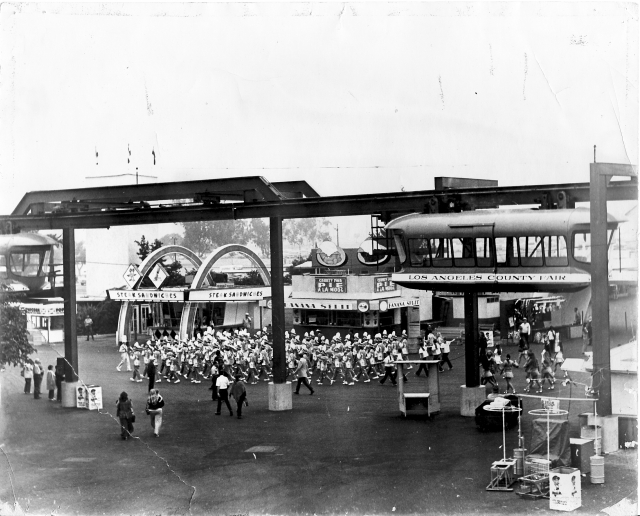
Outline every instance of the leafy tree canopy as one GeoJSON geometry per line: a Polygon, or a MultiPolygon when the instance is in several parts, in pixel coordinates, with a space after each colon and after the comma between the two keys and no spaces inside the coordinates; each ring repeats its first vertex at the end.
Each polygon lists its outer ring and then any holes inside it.
{"type": "Polygon", "coordinates": [[[163,244],[160,240],[156,239],[152,242],[147,241],[145,236],[143,234],[140,241],[136,240],[134,242],[139,245],[139,249],[136,253],[140,259],[141,262],[145,260],[148,255],[162,246],[163,244]]]}
{"type": "Polygon", "coordinates": [[[3,292],[0,295],[0,365],[10,364],[14,366],[24,363],[28,356],[36,351],[28,340],[27,322],[26,315],[21,312],[18,305],[20,299],[19,295],[3,292]]]}
{"type": "Polygon", "coordinates": [[[201,221],[182,223],[184,231],[183,245],[202,257],[208,254],[218,247],[229,244],[247,244],[250,240],[249,224],[245,221],[229,220],[224,220],[220,221],[201,221]]]}

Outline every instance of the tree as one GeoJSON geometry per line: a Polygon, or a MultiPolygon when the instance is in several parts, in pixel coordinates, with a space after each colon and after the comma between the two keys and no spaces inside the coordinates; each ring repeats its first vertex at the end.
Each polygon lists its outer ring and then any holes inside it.
{"type": "Polygon", "coordinates": [[[235,279],[234,283],[235,285],[256,286],[261,286],[265,284],[258,270],[251,270],[245,275],[241,277],[235,279]]]}
{"type": "Polygon", "coordinates": [[[266,219],[251,219],[249,227],[250,237],[251,241],[259,248],[263,256],[268,257],[270,256],[270,229],[266,219]]]}
{"type": "Polygon", "coordinates": [[[317,242],[330,238],[330,231],[332,227],[332,223],[325,218],[308,218],[304,219],[287,219],[283,224],[283,237],[292,245],[300,247],[305,244],[313,245],[317,242]]]}
{"type": "Polygon", "coordinates": [[[14,366],[19,365],[24,363],[28,356],[36,351],[28,340],[27,322],[26,315],[22,313],[19,307],[19,296],[3,291],[0,295],[0,367],[9,364],[14,366]]]}
{"type": "Polygon", "coordinates": [[[146,258],[146,257],[154,251],[163,246],[163,244],[160,240],[156,239],[152,242],[147,241],[145,236],[143,234],[140,241],[135,240],[134,242],[140,247],[137,253],[142,263],[146,258]]]}
{"type": "Polygon", "coordinates": [[[312,252],[305,258],[301,256],[292,260],[291,266],[288,268],[283,277],[284,283],[288,285],[292,284],[292,276],[297,274],[301,274],[301,272],[295,269],[296,266],[301,264],[312,260],[312,252]]]}
{"type": "Polygon", "coordinates": [[[237,220],[223,220],[219,221],[202,221],[183,223],[184,232],[183,245],[191,250],[200,256],[205,256],[215,249],[223,245],[230,244],[246,244],[250,239],[250,231],[246,222],[237,220]]]}
{"type": "Polygon", "coordinates": [[[170,233],[161,237],[160,241],[165,245],[183,245],[183,236],[178,233],[170,233]]]}

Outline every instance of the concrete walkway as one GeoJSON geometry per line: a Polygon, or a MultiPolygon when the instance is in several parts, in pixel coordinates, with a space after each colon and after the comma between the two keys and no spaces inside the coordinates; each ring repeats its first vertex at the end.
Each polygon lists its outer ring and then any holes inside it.
{"type": "MultiPolygon", "coordinates": [[[[144,409],[147,383],[130,383],[128,373],[115,371],[119,358],[111,336],[91,342],[79,341],[80,376],[85,383],[103,386],[105,407],[101,412],[61,408],[59,404],[23,395],[23,382],[18,369],[9,368],[0,375],[0,501],[13,504],[15,499],[28,514],[219,514],[513,514],[550,513],[548,500],[524,500],[509,492],[486,492],[492,462],[503,457],[501,433],[478,433],[473,419],[459,416],[460,385],[464,384],[464,364],[461,346],[451,350],[455,368],[441,375],[442,413],[433,419],[403,418],[397,408],[395,387],[374,382],[350,387],[339,384],[317,387],[315,396],[294,396],[294,410],[287,412],[268,412],[266,383],[248,387],[250,405],[242,421],[224,414],[215,417],[208,383],[157,384],[167,403],[162,437],[155,439],[144,409]],[[115,414],[115,400],[122,389],[130,393],[138,418],[134,440],[121,441],[115,414]]],[[[637,450],[622,450],[605,457],[605,485],[593,485],[583,477],[581,514],[596,514],[628,497],[637,500],[637,450]]],[[[45,366],[53,364],[63,345],[40,347],[37,354],[45,366]]],[[[589,404],[571,403],[572,437],[578,434],[576,414],[590,410],[589,404]]],[[[579,356],[581,341],[565,342],[566,356],[579,356]]],[[[517,445],[517,429],[507,432],[507,456],[517,445]]],[[[531,416],[524,414],[524,437],[529,443],[531,416]]],[[[525,373],[517,370],[516,389],[522,393],[525,373]]],[[[570,387],[560,387],[555,394],[568,397],[570,387]]],[[[515,346],[504,351],[517,356],[515,346]]],[[[530,400],[525,410],[538,407],[530,400]]],[[[412,375],[409,382],[425,381],[412,375]]]]}

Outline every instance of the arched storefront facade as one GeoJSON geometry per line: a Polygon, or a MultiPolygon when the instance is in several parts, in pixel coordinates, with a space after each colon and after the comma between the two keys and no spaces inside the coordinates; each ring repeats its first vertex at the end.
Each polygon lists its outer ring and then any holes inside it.
{"type": "MultiPolygon", "coordinates": [[[[158,320],[157,311],[152,304],[159,302],[178,302],[185,295],[177,290],[165,290],[166,294],[175,293],[176,301],[171,300],[169,295],[166,299],[140,296],[141,301],[123,300],[121,305],[116,336],[116,342],[124,341],[131,342],[138,339],[140,335],[148,335],[148,321],[150,315],[157,326],[164,326],[164,319],[158,320]]],[[[138,268],[141,276],[133,290],[142,293],[139,287],[157,264],[170,255],[182,255],[198,270],[203,262],[193,251],[185,247],[176,245],[168,245],[155,250],[146,257],[138,268]]],[[[113,298],[111,292],[109,297],[113,298]]]]}
{"type": "Polygon", "coordinates": [[[140,277],[132,289],[109,289],[109,298],[121,301],[116,342],[126,341],[130,343],[154,336],[168,335],[185,341],[208,326],[229,328],[242,325],[246,312],[251,316],[251,329],[269,325],[271,318],[271,310],[266,298],[270,298],[270,273],[260,257],[247,247],[235,243],[217,248],[204,261],[186,247],[174,245],[164,246],[151,253],[139,266],[140,277]],[[214,267],[219,260],[230,253],[238,253],[247,258],[260,276],[265,286],[236,287],[225,283],[222,287],[216,286],[214,278],[214,267]],[[196,272],[189,284],[178,287],[161,287],[154,289],[142,286],[157,265],[170,255],[181,255],[192,265],[196,272]]]}
{"type": "MultiPolygon", "coordinates": [[[[270,287],[271,281],[269,272],[260,257],[244,245],[230,244],[221,247],[212,252],[201,265],[191,285],[190,294],[190,301],[185,303],[180,326],[180,339],[185,340],[193,335],[197,329],[202,329],[211,321],[212,315],[209,315],[209,320],[204,322],[202,312],[204,304],[223,303],[233,303],[236,315],[236,321],[247,312],[253,321],[253,328],[266,324],[262,307],[255,302],[270,296],[270,290],[253,287],[246,289],[204,289],[206,279],[216,263],[223,257],[231,253],[238,253],[246,257],[257,270],[265,286],[270,287]],[[232,292],[237,293],[239,296],[224,296],[232,292]],[[252,295],[241,296],[243,290],[252,295]]],[[[226,313],[227,305],[225,307],[225,318],[228,323],[233,319],[226,313]]],[[[210,311],[216,308],[209,308],[210,311]]]]}

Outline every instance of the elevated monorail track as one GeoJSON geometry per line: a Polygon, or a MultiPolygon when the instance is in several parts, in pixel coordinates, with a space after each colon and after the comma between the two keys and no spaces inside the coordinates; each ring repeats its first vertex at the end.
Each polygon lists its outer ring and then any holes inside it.
{"type": "MultiPolygon", "coordinates": [[[[427,212],[435,204],[455,203],[458,210],[486,209],[501,206],[536,205],[543,207],[556,207],[561,197],[565,207],[573,207],[575,202],[589,202],[589,183],[573,183],[463,189],[452,191],[431,190],[374,194],[320,197],[304,182],[286,183],[287,192],[277,192],[278,183],[271,184],[264,196],[252,183],[241,184],[233,188],[227,186],[223,188],[217,183],[233,180],[215,180],[216,184],[208,185],[201,181],[122,186],[117,188],[118,202],[112,187],[30,192],[23,197],[13,214],[0,216],[0,224],[11,223],[13,232],[43,229],[90,228],[157,223],[280,217],[279,219],[380,214],[387,221],[399,215],[414,212],[427,212]]],[[[637,177],[629,181],[610,182],[607,189],[608,201],[638,200],[637,177]]]]}

